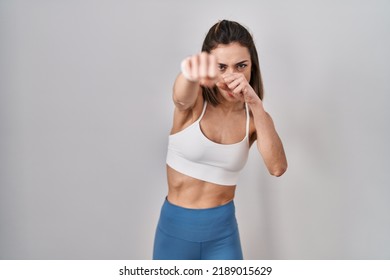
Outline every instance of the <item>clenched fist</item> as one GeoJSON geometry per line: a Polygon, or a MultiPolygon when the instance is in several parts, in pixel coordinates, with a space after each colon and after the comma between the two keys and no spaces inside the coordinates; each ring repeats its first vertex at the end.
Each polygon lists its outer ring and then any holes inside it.
{"type": "Polygon", "coordinates": [[[188,80],[194,82],[199,82],[201,86],[212,87],[217,83],[218,75],[217,61],[215,56],[206,52],[202,52],[202,53],[194,55],[183,60],[181,64],[181,68],[183,76],[188,80]]]}

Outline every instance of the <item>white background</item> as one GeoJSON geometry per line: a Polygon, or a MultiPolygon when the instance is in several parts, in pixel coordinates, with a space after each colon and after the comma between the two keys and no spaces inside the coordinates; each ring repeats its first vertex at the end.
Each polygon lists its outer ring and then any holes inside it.
{"type": "Polygon", "coordinates": [[[245,259],[390,259],[389,119],[390,83],[390,1],[304,1],[248,1],[171,1],[148,0],[142,1],[108,0],[104,1],[0,0],[0,259],[151,259],[155,227],[166,192],[165,164],[166,146],[172,119],[171,89],[182,58],[199,51],[207,30],[220,19],[235,20],[248,27],[256,41],[265,88],[265,107],[273,118],[286,150],[289,166],[288,172],[279,179],[268,175],[256,149],[252,148],[249,161],[242,173],[237,190],[236,207],[245,259]]]}

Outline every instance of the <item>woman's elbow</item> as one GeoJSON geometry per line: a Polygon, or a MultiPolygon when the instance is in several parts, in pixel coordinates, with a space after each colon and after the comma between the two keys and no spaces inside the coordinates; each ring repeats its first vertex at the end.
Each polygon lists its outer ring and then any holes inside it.
{"type": "Polygon", "coordinates": [[[270,169],[269,172],[272,176],[278,177],[282,176],[286,171],[287,169],[287,164],[286,164],[270,169]]]}

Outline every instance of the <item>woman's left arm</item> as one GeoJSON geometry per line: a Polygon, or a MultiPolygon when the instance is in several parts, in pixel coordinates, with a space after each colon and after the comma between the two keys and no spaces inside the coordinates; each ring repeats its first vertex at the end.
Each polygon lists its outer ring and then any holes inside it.
{"type": "Polygon", "coordinates": [[[287,161],[282,142],[276,130],[272,119],[270,115],[264,110],[262,101],[258,98],[253,98],[252,103],[248,103],[253,115],[256,131],[257,147],[261,155],[270,174],[278,177],[282,175],[286,171],[287,167],[287,161]]]}
{"type": "Polygon", "coordinates": [[[236,97],[237,98],[242,100],[247,103],[251,110],[253,115],[256,132],[257,146],[260,153],[270,174],[279,177],[287,170],[287,160],[281,140],[277,133],[271,116],[264,110],[262,101],[251,86],[242,73],[234,73],[232,74],[226,74],[222,75],[222,81],[216,84],[219,87],[225,89],[229,88],[236,97]]]}

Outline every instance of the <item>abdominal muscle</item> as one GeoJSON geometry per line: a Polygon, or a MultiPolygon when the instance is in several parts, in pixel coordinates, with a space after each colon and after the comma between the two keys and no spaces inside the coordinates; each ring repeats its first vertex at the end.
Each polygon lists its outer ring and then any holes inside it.
{"type": "Polygon", "coordinates": [[[178,172],[167,165],[168,193],[167,199],[172,204],[187,208],[199,209],[217,207],[225,204],[233,200],[235,192],[236,186],[224,186],[211,183],[196,179],[178,172]]]}

